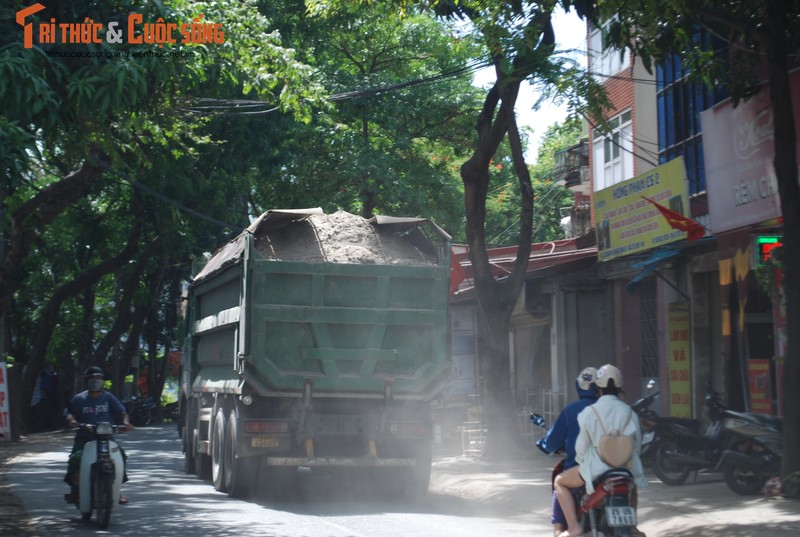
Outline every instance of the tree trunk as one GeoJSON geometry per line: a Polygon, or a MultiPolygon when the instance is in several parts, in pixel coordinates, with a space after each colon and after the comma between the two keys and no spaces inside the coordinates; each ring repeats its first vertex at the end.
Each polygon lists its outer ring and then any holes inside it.
{"type": "MultiPolygon", "coordinates": [[[[117,304],[117,317],[112,327],[100,342],[92,356],[92,363],[102,363],[105,359],[112,347],[118,343],[122,336],[128,329],[132,322],[134,314],[133,309],[138,311],[147,309],[151,304],[136,304],[135,308],[131,308],[144,272],[148,264],[152,262],[152,258],[161,242],[157,237],[147,246],[132,270],[118,287],[120,287],[121,298],[117,304]]],[[[120,380],[115,378],[115,386],[120,380]]],[[[121,375],[124,377],[124,370],[121,375]]]]}
{"type": "Polygon", "coordinates": [[[510,383],[509,325],[510,317],[521,289],[528,262],[532,232],[532,199],[529,173],[523,157],[520,138],[513,115],[519,88],[518,81],[506,83],[498,69],[498,81],[487,97],[478,123],[479,143],[476,152],[462,167],[461,172],[465,190],[466,231],[472,265],[479,322],[478,329],[480,362],[483,379],[483,416],[487,434],[484,456],[492,458],[508,455],[509,449],[518,447],[521,436],[517,433],[516,416],[510,383]],[[520,218],[520,241],[512,273],[502,282],[498,282],[492,273],[485,241],[486,202],[489,186],[489,164],[502,139],[508,133],[516,174],[523,192],[520,218]]]}
{"type": "Polygon", "coordinates": [[[32,198],[11,213],[4,254],[0,266],[0,305],[5,306],[18,285],[16,276],[27,253],[28,247],[37,230],[50,223],[68,207],[84,196],[87,191],[103,173],[103,168],[94,162],[101,160],[97,152],[93,152],[81,168],[41,190],[32,198]]]}
{"type": "Polygon", "coordinates": [[[787,349],[781,381],[783,385],[784,441],[785,450],[783,456],[781,473],[784,478],[800,470],[800,392],[797,388],[800,384],[800,234],[800,186],[798,182],[798,173],[796,147],[797,136],[794,118],[786,40],[789,28],[780,2],[770,1],[768,17],[771,25],[767,47],[770,100],[773,112],[775,149],[774,164],[781,204],[781,210],[784,221],[782,260],[785,277],[783,281],[786,299],[787,339],[787,349]]]}
{"type": "MultiPolygon", "coordinates": [[[[46,303],[41,313],[37,327],[37,337],[29,359],[25,366],[20,385],[21,400],[30,402],[36,381],[40,374],[45,358],[58,318],[58,314],[62,305],[65,300],[97,282],[101,277],[116,270],[133,256],[138,242],[141,223],[137,221],[130,234],[128,243],[122,251],[115,258],[104,261],[80,274],[77,278],[60,286],[46,303]]],[[[30,405],[22,405],[20,426],[23,433],[29,421],[30,405]]]]}

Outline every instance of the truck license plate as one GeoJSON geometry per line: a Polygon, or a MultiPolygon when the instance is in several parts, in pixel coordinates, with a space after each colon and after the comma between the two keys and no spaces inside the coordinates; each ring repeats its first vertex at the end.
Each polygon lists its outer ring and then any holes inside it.
{"type": "Polygon", "coordinates": [[[609,526],[614,527],[620,527],[635,526],[637,523],[635,508],[628,506],[608,506],[605,508],[606,516],[609,526]]]}
{"type": "Polygon", "coordinates": [[[256,448],[270,448],[279,447],[279,440],[277,437],[269,436],[255,436],[251,438],[251,447],[256,448]]]}

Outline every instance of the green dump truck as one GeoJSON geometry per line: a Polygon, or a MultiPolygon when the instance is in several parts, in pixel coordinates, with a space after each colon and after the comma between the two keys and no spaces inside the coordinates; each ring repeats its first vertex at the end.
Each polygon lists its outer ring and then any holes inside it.
{"type": "Polygon", "coordinates": [[[299,468],[315,471],[348,471],[378,477],[400,494],[425,493],[430,477],[432,424],[430,404],[448,380],[450,371],[448,330],[449,236],[431,221],[417,218],[377,217],[368,220],[342,211],[327,215],[318,209],[268,211],[238,236],[215,253],[189,286],[180,398],[180,424],[186,470],[211,479],[217,489],[235,497],[247,494],[255,487],[273,494],[299,468]]]}

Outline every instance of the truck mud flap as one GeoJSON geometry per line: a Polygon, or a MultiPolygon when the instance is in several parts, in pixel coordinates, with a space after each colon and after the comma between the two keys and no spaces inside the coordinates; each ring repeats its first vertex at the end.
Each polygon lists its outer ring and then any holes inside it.
{"type": "Polygon", "coordinates": [[[298,457],[267,457],[267,466],[296,467],[332,467],[393,468],[412,467],[416,466],[416,459],[412,458],[384,458],[382,459],[370,457],[316,457],[312,458],[298,457]]]}

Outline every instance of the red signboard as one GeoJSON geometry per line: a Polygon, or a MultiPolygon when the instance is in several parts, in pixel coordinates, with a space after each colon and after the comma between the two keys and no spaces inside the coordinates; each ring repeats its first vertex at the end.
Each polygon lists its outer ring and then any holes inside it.
{"type": "Polygon", "coordinates": [[[750,408],[752,412],[773,414],[773,400],[771,376],[770,361],[763,359],[748,359],[747,363],[748,383],[750,403],[750,408]]]}

